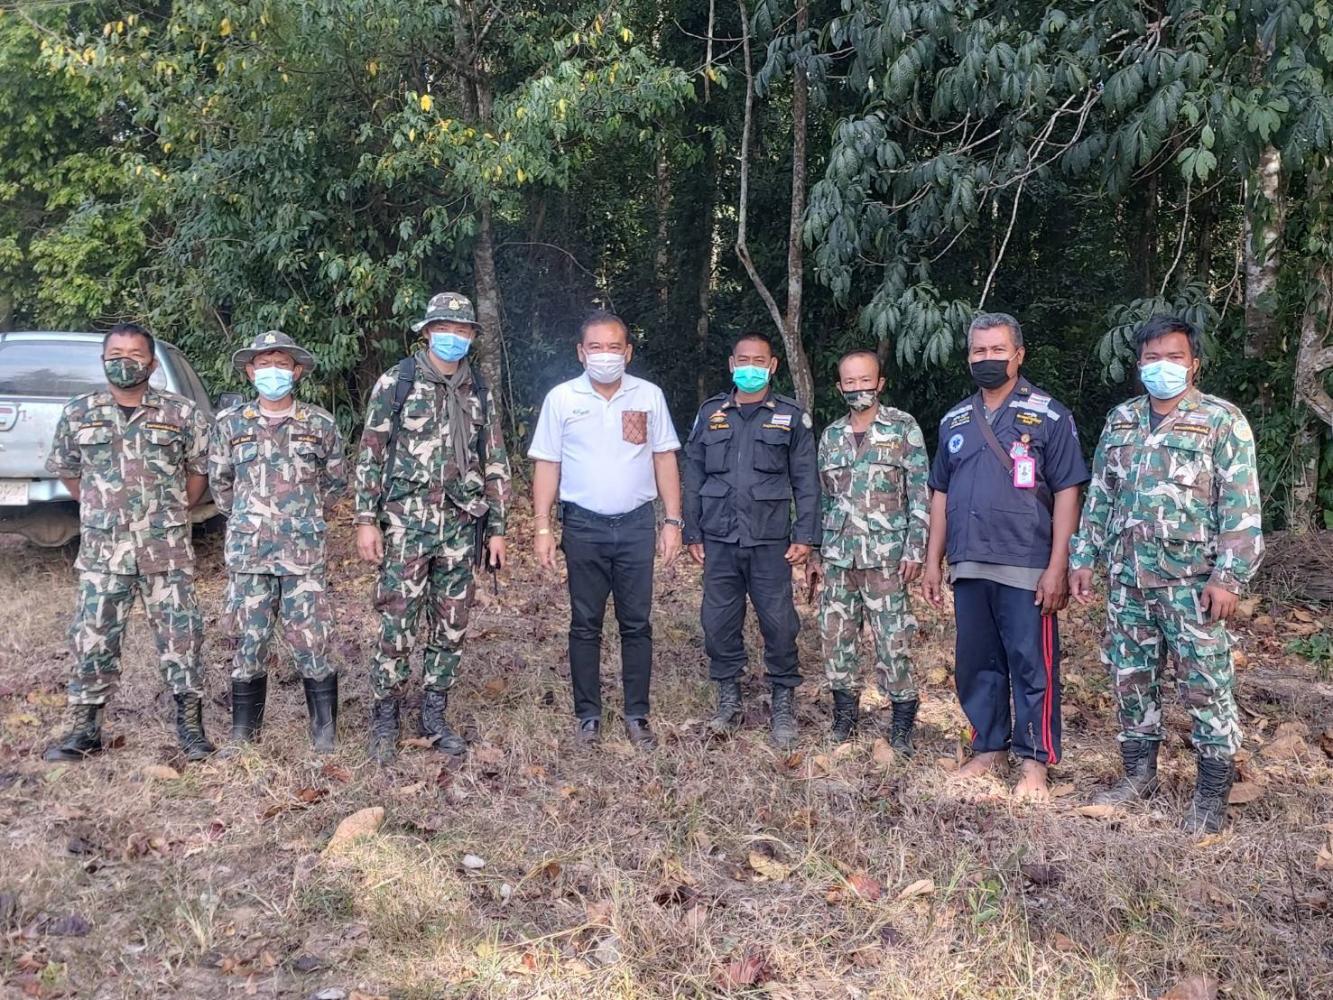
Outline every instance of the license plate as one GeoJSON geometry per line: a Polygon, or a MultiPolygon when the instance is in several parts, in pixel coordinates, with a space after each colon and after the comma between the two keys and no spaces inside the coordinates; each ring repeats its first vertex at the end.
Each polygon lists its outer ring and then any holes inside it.
{"type": "Polygon", "coordinates": [[[0,506],[23,506],[28,504],[29,483],[25,480],[0,480],[0,506]]]}

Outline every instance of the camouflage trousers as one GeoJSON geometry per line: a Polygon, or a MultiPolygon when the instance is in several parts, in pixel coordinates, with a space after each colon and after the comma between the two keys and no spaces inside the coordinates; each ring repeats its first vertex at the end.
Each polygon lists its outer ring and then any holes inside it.
{"type": "Polygon", "coordinates": [[[126,624],[137,595],[142,593],[146,616],[154,639],[164,682],[173,694],[202,694],[202,673],[200,655],[203,637],[203,622],[196,600],[192,566],[158,573],[131,575],[84,571],[79,579],[74,620],[70,632],[75,661],[67,693],[70,705],[104,705],[119,682],[121,645],[126,624]]]}
{"type": "Polygon", "coordinates": [[[401,691],[410,676],[409,658],[416,638],[418,620],[424,612],[423,682],[426,689],[445,690],[454,683],[459,667],[473,583],[473,521],[465,515],[451,511],[441,530],[427,532],[384,526],[385,551],[373,603],[380,616],[379,643],[371,663],[371,689],[376,700],[401,691]]]}
{"type": "Polygon", "coordinates": [[[330,625],[323,570],[306,574],[286,575],[255,573],[231,573],[228,582],[225,626],[229,643],[234,650],[232,675],[233,680],[248,681],[266,675],[269,644],[279,621],[283,623],[283,633],[301,677],[319,681],[334,672],[326,654],[330,625]]]}
{"type": "Polygon", "coordinates": [[[1174,665],[1181,699],[1193,719],[1192,740],[1200,756],[1227,757],[1241,747],[1242,736],[1234,693],[1234,673],[1230,649],[1231,639],[1223,623],[1211,623],[1199,606],[1204,586],[1203,582],[1146,589],[1135,588],[1112,582],[1108,595],[1108,626],[1101,657],[1108,667],[1117,702],[1122,741],[1129,739],[1163,740],[1161,678],[1168,654],[1174,665]]]}
{"type": "Polygon", "coordinates": [[[896,568],[853,569],[826,564],[820,600],[819,621],[827,681],[832,690],[859,692],[859,641],[863,625],[868,622],[875,644],[875,677],[880,692],[893,701],[910,701],[917,698],[909,649],[918,624],[908,609],[907,594],[896,568]]]}

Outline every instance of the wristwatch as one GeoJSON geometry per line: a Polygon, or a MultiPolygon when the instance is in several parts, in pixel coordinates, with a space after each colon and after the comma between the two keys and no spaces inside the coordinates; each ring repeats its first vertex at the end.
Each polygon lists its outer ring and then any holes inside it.
{"type": "Polygon", "coordinates": [[[684,522],[683,519],[667,517],[662,520],[664,524],[675,526],[683,530],[684,526],[684,522]]]}

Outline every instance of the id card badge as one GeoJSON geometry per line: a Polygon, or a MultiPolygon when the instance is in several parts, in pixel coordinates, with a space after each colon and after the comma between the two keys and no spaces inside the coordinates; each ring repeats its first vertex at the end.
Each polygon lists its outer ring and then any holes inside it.
{"type": "Polygon", "coordinates": [[[1033,489],[1036,485],[1036,471],[1035,458],[1025,455],[1013,459],[1013,486],[1020,489],[1033,489]]]}

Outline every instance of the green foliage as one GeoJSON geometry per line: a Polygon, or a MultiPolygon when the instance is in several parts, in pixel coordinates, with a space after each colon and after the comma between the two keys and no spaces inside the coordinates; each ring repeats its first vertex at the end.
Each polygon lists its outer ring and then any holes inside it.
{"type": "Polygon", "coordinates": [[[1322,680],[1333,678],[1333,633],[1326,630],[1291,640],[1285,644],[1285,651],[1309,661],[1315,665],[1318,677],[1322,680]]]}

